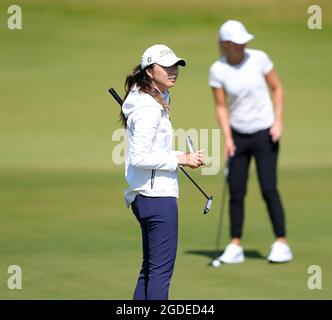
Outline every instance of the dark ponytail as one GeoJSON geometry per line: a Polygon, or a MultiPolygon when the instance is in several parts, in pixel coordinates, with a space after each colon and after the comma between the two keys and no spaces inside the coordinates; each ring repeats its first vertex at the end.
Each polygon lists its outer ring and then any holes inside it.
{"type": "MultiPolygon", "coordinates": [[[[164,110],[167,111],[168,107],[160,92],[155,88],[151,84],[151,80],[145,70],[152,67],[152,65],[148,67],[143,71],[140,64],[133,69],[131,74],[127,75],[125,82],[125,92],[126,92],[124,100],[126,99],[130,92],[130,91],[135,84],[137,85],[139,91],[149,94],[159,103],[163,106],[164,110]]],[[[125,128],[127,127],[127,120],[121,109],[120,116],[120,121],[125,128]]]]}

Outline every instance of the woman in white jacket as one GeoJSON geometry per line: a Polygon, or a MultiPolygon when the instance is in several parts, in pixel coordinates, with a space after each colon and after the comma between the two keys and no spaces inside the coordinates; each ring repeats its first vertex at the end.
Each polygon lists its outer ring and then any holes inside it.
{"type": "Polygon", "coordinates": [[[178,230],[178,220],[177,199],[179,195],[178,189],[177,172],[178,165],[186,165],[192,168],[197,168],[203,164],[203,155],[201,150],[194,154],[188,154],[172,150],[172,142],[173,136],[172,127],[169,117],[169,89],[174,86],[178,75],[178,65],[186,66],[185,60],[178,58],[172,50],[164,45],[154,45],[144,52],[141,62],[125,80],[126,97],[122,107],[121,117],[127,130],[128,140],[128,148],[126,154],[125,174],[129,187],[125,192],[125,198],[128,208],[131,204],[132,210],[140,224],[142,231],[143,253],[143,262],[134,294],[134,300],[163,300],[168,299],[168,292],[176,255],[178,230]]]}

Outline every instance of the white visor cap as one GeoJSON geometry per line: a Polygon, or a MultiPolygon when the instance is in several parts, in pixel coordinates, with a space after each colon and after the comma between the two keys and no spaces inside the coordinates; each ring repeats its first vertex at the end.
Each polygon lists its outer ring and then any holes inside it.
{"type": "Polygon", "coordinates": [[[157,44],[152,46],[145,50],[142,57],[141,64],[141,69],[143,70],[150,65],[156,63],[160,65],[165,67],[169,67],[175,64],[178,64],[182,66],[186,66],[186,61],[183,59],[176,56],[174,52],[170,48],[165,45],[161,44],[157,44]]]}
{"type": "Polygon", "coordinates": [[[237,44],[241,45],[245,44],[254,38],[253,34],[248,33],[246,29],[242,23],[238,21],[234,20],[228,20],[221,26],[219,32],[219,36],[221,41],[230,41],[237,44]]]}

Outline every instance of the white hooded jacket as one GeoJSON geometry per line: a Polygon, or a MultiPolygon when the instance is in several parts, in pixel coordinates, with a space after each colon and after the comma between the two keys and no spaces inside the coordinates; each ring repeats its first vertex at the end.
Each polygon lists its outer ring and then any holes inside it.
{"type": "MultiPolygon", "coordinates": [[[[139,92],[136,86],[134,86],[125,100],[122,106],[122,110],[127,120],[127,130],[128,144],[126,152],[125,169],[125,176],[129,187],[124,193],[127,207],[133,202],[137,194],[153,197],[174,197],[178,198],[179,194],[177,176],[178,159],[176,155],[182,152],[172,151],[173,132],[171,123],[168,114],[158,102],[151,96],[145,93],[139,92]]],[[[164,95],[165,102],[169,103],[169,96],[167,91],[164,95]]]]}

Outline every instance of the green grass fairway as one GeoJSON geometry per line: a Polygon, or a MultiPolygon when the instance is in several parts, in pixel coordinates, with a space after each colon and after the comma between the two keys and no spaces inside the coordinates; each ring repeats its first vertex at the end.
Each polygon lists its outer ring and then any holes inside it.
{"type": "MultiPolygon", "coordinates": [[[[282,140],[279,167],[279,185],[287,215],[288,236],[295,258],[291,263],[276,265],[267,263],[266,258],[273,240],[271,227],[260,193],[252,162],[246,205],[246,217],[243,242],[247,258],[244,265],[209,267],[214,250],[221,194],[222,171],[217,175],[201,177],[199,171],[192,174],[215,199],[212,209],[206,217],[201,213],[205,200],[180,173],[179,230],[178,254],[170,294],[170,299],[332,299],[331,225],[332,221],[331,183],[332,175],[331,110],[332,92],[332,4],[330,0],[318,1],[323,11],[323,30],[307,29],[307,9],[311,1],[216,0],[120,1],[37,0],[15,1],[23,9],[23,31],[7,30],[7,10],[12,1],[2,0],[0,6],[0,268],[0,299],[131,299],[141,261],[141,243],[139,226],[130,210],[125,208],[122,192],[126,187],[123,175],[124,167],[112,162],[112,152],[118,141],[112,141],[113,132],[118,128],[118,107],[106,90],[112,85],[122,94],[125,75],[138,63],[143,50],[154,43],[166,43],[188,61],[188,67],[181,70],[177,85],[172,92],[172,121],[174,128],[217,129],[210,89],[207,84],[208,67],[218,58],[217,35],[220,24],[228,18],[241,19],[256,38],[249,46],[264,50],[270,55],[283,81],[286,93],[285,130],[282,140]],[[7,288],[8,270],[9,265],[19,265],[23,272],[23,290],[11,290],[7,288]],[[310,290],[307,285],[310,265],[319,265],[322,270],[322,290],[310,290]]],[[[226,245],[228,237],[228,216],[223,227],[222,244],[226,245]]]]}

